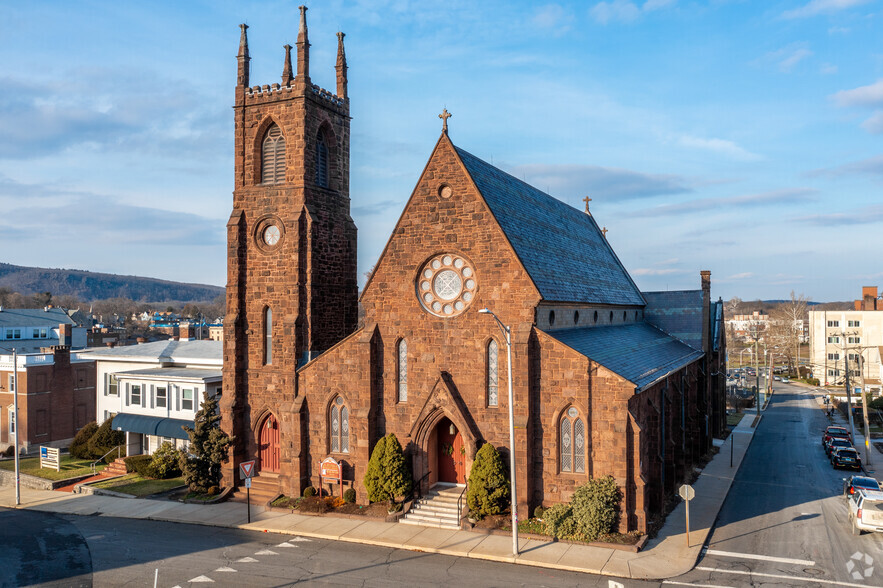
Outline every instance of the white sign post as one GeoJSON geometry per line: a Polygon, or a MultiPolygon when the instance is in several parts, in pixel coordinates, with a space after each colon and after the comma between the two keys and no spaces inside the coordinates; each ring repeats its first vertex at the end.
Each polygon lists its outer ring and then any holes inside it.
{"type": "Polygon", "coordinates": [[[42,446],[40,448],[40,465],[41,469],[45,467],[55,469],[56,471],[60,471],[60,450],[57,448],[42,446]]]}
{"type": "Polygon", "coordinates": [[[240,479],[244,479],[245,483],[247,502],[247,522],[250,523],[250,495],[251,481],[255,471],[255,460],[251,460],[249,461],[241,462],[239,470],[240,472],[240,479]]]}
{"type": "Polygon", "coordinates": [[[686,484],[679,487],[678,495],[685,501],[686,515],[686,535],[687,547],[689,548],[690,544],[689,535],[689,503],[695,496],[695,491],[692,486],[686,484]]]}

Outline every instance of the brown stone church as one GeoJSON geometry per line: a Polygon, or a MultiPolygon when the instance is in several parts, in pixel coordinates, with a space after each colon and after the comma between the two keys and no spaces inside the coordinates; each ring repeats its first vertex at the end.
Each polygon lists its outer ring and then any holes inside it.
{"type": "Polygon", "coordinates": [[[349,214],[350,121],[343,34],[338,32],[337,87],[334,93],[311,84],[305,7],[301,9],[295,71],[287,45],[281,83],[250,87],[246,25],[242,25],[235,104],[235,184],[233,210],[228,223],[228,274],[221,428],[237,437],[224,484],[241,484],[236,473],[239,462],[257,459],[258,483],[277,493],[298,496],[307,485],[319,486],[319,462],[330,456],[342,462],[346,484],[356,488],[359,503],[367,500],[362,481],[373,444],[386,433],[394,432],[404,447],[421,493],[437,483],[465,483],[478,448],[487,441],[509,452],[507,342],[487,308],[510,328],[519,515],[569,499],[575,487],[591,478],[612,474],[623,491],[621,530],[646,530],[648,519],[681,482],[724,425],[722,303],[710,300],[710,272],[701,272],[700,290],[640,292],[589,212],[574,209],[453,144],[445,126],[363,292],[357,295],[356,228],[349,214]]]}

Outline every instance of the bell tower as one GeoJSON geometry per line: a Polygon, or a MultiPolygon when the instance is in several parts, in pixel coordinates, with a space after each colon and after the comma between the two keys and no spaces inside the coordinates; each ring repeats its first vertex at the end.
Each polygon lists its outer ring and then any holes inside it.
{"type": "Polygon", "coordinates": [[[225,485],[238,483],[237,469],[239,462],[258,458],[257,470],[279,478],[281,491],[300,491],[302,446],[307,434],[301,431],[296,373],[296,369],[355,330],[358,321],[356,241],[356,227],[350,215],[349,180],[350,156],[350,122],[343,34],[338,32],[335,93],[313,84],[310,79],[309,42],[305,6],[301,6],[296,46],[296,71],[292,71],[291,46],[285,44],[281,83],[250,86],[247,25],[241,25],[235,93],[234,182],[233,209],[227,224],[228,274],[224,331],[223,393],[221,403],[222,429],[236,437],[231,460],[224,468],[225,485]],[[279,427],[275,456],[263,455],[262,427],[279,427]]]}

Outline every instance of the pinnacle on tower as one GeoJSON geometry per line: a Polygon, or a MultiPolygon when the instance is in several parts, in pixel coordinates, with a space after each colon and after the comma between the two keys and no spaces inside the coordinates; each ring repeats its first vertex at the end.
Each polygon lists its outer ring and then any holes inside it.
{"type": "Polygon", "coordinates": [[[291,45],[288,44],[284,45],[285,53],[284,65],[283,69],[282,78],[282,86],[285,87],[290,85],[293,78],[292,70],[291,57],[291,45]]]}
{"type": "Polygon", "coordinates": [[[240,24],[241,32],[239,50],[237,57],[238,64],[237,79],[237,85],[245,87],[249,86],[249,64],[250,60],[248,48],[247,32],[248,24],[240,24]]]}
{"type": "Polygon", "coordinates": [[[337,94],[340,98],[347,99],[347,68],[346,57],[344,47],[344,41],[345,33],[341,32],[337,32],[338,42],[338,50],[336,66],[335,68],[337,73],[337,94]]]}
{"type": "Polygon", "coordinates": [[[306,15],[307,7],[303,5],[299,6],[300,14],[300,21],[298,35],[296,44],[297,46],[297,75],[298,81],[302,81],[308,84],[310,82],[309,69],[309,48],[308,33],[306,21],[306,15]]]}

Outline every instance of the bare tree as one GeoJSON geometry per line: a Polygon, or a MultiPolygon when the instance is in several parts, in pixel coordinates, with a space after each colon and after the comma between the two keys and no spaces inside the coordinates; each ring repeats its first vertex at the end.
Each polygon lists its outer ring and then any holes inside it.
{"type": "Polygon", "coordinates": [[[786,352],[791,368],[791,372],[799,374],[799,349],[803,333],[803,323],[806,319],[808,303],[810,299],[803,294],[798,295],[792,290],[790,296],[790,300],[779,305],[775,310],[772,317],[781,327],[781,342],[786,352]]]}
{"type": "Polygon", "coordinates": [[[738,297],[735,296],[726,302],[726,309],[728,310],[731,317],[736,314],[742,304],[742,300],[738,297]]]}

